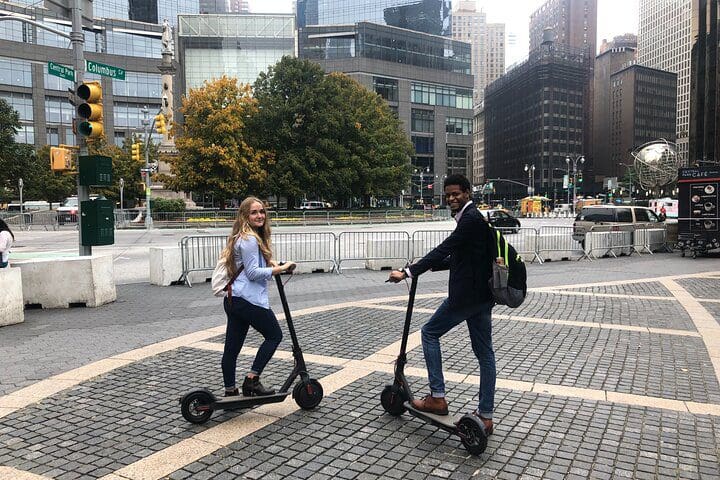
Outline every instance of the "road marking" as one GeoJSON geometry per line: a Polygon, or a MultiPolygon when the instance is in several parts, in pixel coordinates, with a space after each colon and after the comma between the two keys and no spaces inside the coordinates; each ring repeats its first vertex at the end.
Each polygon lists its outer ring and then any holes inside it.
{"type": "Polygon", "coordinates": [[[0,466],[0,480],[48,480],[50,477],[35,474],[21,470],[11,467],[0,466]]]}
{"type": "Polygon", "coordinates": [[[545,293],[570,296],[587,296],[605,298],[617,298],[637,300],[655,300],[677,301],[676,297],[670,296],[633,295],[621,294],[595,293],[596,292],[580,292],[568,290],[556,290],[558,289],[547,287],[549,288],[539,288],[533,291],[541,293],[545,293]]]}

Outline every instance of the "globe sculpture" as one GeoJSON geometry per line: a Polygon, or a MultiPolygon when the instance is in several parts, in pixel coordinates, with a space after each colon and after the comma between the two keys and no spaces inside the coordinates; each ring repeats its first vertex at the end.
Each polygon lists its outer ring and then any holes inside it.
{"type": "Polygon", "coordinates": [[[672,183],[677,179],[680,162],[675,144],[661,138],[660,140],[649,142],[637,148],[631,153],[634,158],[634,168],[638,176],[638,180],[643,189],[647,190],[666,185],[672,183]]]}

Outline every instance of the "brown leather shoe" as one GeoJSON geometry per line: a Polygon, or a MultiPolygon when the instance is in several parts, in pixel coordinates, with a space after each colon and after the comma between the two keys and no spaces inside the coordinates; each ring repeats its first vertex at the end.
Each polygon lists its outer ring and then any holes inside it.
{"type": "Polygon", "coordinates": [[[438,415],[448,415],[448,404],[445,398],[432,397],[430,394],[421,399],[416,399],[412,401],[412,406],[417,410],[438,415]]]}
{"type": "Polygon", "coordinates": [[[493,431],[493,423],[492,419],[487,419],[479,415],[477,411],[473,411],[473,415],[474,415],[479,418],[485,427],[485,432],[487,436],[488,436],[492,435],[493,431]]]}

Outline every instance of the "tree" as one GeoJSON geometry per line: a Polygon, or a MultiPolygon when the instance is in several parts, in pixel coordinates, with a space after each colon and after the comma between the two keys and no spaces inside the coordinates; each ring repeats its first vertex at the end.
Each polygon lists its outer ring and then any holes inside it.
{"type": "Polygon", "coordinates": [[[181,132],[177,132],[175,143],[179,154],[176,158],[168,158],[172,175],[157,176],[168,188],[179,191],[213,192],[222,203],[228,199],[241,198],[249,194],[261,195],[267,191],[267,166],[271,159],[266,153],[250,146],[246,141],[244,127],[247,119],[257,113],[257,101],[251,97],[250,85],[238,85],[238,81],[224,76],[218,80],[206,81],[203,87],[193,90],[183,99],[181,111],[185,120],[181,132]]]}
{"type": "Polygon", "coordinates": [[[411,146],[401,129],[399,123],[382,99],[343,74],[326,75],[318,65],[307,60],[283,57],[276,65],[261,73],[254,85],[254,95],[258,102],[259,112],[249,123],[250,136],[256,147],[271,152],[275,162],[269,165],[268,180],[270,191],[278,196],[286,196],[292,205],[297,198],[307,195],[341,202],[352,196],[362,196],[367,200],[372,195],[395,194],[409,182],[411,146]]]}

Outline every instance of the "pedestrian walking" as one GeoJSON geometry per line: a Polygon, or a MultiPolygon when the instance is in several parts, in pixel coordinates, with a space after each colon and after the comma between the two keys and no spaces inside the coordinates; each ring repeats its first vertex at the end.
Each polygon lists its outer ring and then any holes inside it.
{"type": "Polygon", "coordinates": [[[9,264],[9,260],[10,250],[14,242],[14,235],[13,233],[7,224],[3,219],[0,219],[0,268],[6,268],[9,264]]]}
{"type": "Polygon", "coordinates": [[[428,372],[430,395],[412,401],[414,409],[439,415],[448,415],[448,404],[445,397],[445,385],[442,367],[442,357],[439,338],[465,320],[468,326],[472,348],[480,366],[480,383],[478,408],[474,412],[484,424],[488,435],[492,434],[496,372],[495,357],[492,344],[492,310],[494,303],[489,283],[494,255],[492,230],[470,198],[472,189],[467,178],[457,173],[447,177],[444,183],[445,199],[456,222],[456,227],[450,236],[421,259],[403,270],[391,272],[389,281],[396,283],[406,278],[420,275],[430,269],[449,268],[448,296],[421,330],[422,346],[428,372]]]}
{"type": "Polygon", "coordinates": [[[282,340],[282,332],[275,315],[269,306],[267,282],[274,275],[293,270],[296,266],[292,261],[279,266],[272,258],[270,224],[266,220],[266,211],[262,201],[254,197],[248,197],[240,203],[236,219],[222,254],[230,277],[235,279],[230,286],[231,294],[223,298],[224,310],[227,316],[227,323],[224,350],[221,363],[225,390],[225,396],[238,396],[239,392],[236,386],[236,377],[237,359],[245,340],[249,327],[253,327],[265,338],[258,350],[251,368],[247,374],[241,388],[243,396],[273,395],[276,391],[264,387],[260,381],[260,376],[282,340]]]}

